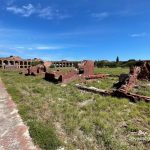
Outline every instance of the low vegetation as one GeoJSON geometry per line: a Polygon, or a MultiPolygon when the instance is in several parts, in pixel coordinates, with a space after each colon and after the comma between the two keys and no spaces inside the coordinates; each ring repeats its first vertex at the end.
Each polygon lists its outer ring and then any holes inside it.
{"type": "MultiPolygon", "coordinates": [[[[0,71],[0,75],[6,86],[8,91],[17,105],[21,116],[26,124],[30,127],[29,130],[32,137],[35,143],[36,144],[43,149],[48,150],[55,150],[63,148],[66,150],[73,150],[77,149],[84,150],[84,149],[91,150],[130,150],[128,149],[137,150],[149,150],[150,144],[150,104],[144,102],[132,103],[128,100],[109,97],[105,97],[95,94],[80,91],[73,85],[80,81],[76,81],[66,85],[60,85],[49,83],[39,76],[35,77],[20,75],[15,71],[0,71]]],[[[110,89],[117,80],[117,77],[112,77],[110,78],[86,83],[90,86],[95,86],[104,89],[110,89]]],[[[116,68],[102,68],[104,69],[96,68],[95,73],[104,73],[116,75],[123,73],[128,73],[128,69],[116,68]]]]}
{"type": "Polygon", "coordinates": [[[117,56],[116,61],[100,60],[102,61],[95,61],[95,67],[101,68],[106,67],[113,68],[120,67],[124,67],[122,68],[127,67],[132,67],[137,65],[141,63],[141,62],[142,61],[138,60],[131,59],[127,61],[119,61],[119,56],[118,58],[117,56]]]}
{"type": "Polygon", "coordinates": [[[132,89],[132,92],[137,94],[146,96],[150,97],[150,82],[146,81],[138,81],[136,87],[132,89]]]}

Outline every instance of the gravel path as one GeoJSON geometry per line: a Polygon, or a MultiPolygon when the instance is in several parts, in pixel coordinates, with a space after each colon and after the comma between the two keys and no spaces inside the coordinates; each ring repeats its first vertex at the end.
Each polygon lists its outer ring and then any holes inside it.
{"type": "Polygon", "coordinates": [[[10,96],[8,94],[0,78],[0,150],[37,150],[37,149],[32,142],[32,139],[30,138],[27,126],[25,126],[20,116],[19,116],[17,108],[15,104],[12,100],[10,96]]]}

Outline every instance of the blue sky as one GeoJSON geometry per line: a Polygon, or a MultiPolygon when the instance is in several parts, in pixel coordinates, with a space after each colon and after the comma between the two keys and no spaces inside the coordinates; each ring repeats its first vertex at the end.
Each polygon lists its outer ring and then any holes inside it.
{"type": "Polygon", "coordinates": [[[100,59],[115,60],[118,55],[121,60],[136,59],[150,59],[150,1],[148,0],[0,0],[0,57],[15,55],[25,58],[41,58],[47,60],[60,60],[64,59],[71,60],[81,60],[85,59],[102,60],[100,59]]]}

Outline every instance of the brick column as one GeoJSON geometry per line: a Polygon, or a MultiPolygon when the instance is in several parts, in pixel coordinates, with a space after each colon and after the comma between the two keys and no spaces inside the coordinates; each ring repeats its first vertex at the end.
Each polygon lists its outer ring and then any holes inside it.
{"type": "Polygon", "coordinates": [[[10,65],[10,61],[8,59],[7,63],[8,61],[8,65],[10,65]]]}
{"type": "Polygon", "coordinates": [[[25,66],[24,65],[24,61],[22,61],[23,63],[23,69],[25,66]]]}
{"type": "Polygon", "coordinates": [[[20,61],[18,61],[18,68],[20,68],[20,61]]]}
{"type": "Polygon", "coordinates": [[[4,61],[2,59],[2,67],[4,70],[4,61]]]}

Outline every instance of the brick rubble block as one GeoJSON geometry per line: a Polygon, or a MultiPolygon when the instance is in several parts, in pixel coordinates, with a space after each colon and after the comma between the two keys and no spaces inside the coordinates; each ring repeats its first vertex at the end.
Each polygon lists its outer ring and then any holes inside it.
{"type": "Polygon", "coordinates": [[[18,110],[15,104],[7,92],[0,78],[0,150],[35,150],[40,149],[35,147],[30,136],[29,135],[28,127],[25,125],[24,124],[21,118],[18,113],[18,110]]]}

